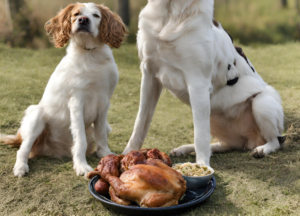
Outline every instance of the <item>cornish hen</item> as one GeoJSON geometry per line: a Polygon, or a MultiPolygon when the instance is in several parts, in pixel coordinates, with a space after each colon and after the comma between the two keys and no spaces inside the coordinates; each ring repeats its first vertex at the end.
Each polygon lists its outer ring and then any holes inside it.
{"type": "MultiPolygon", "coordinates": [[[[87,174],[87,178],[91,179],[92,178],[97,175],[100,175],[102,173],[103,176],[107,175],[107,174],[119,177],[120,175],[119,169],[120,163],[120,161],[123,157],[123,155],[115,156],[117,155],[110,154],[112,155],[108,155],[100,160],[99,164],[95,170],[90,172],[87,174]]],[[[109,193],[109,184],[104,179],[100,179],[96,182],[95,186],[95,190],[100,194],[105,195],[109,193]]]]}
{"type": "MultiPolygon", "coordinates": [[[[156,158],[158,152],[155,150],[146,152],[146,158],[143,152],[137,151],[133,151],[126,155],[121,161],[121,169],[123,173],[118,177],[114,171],[118,168],[118,163],[104,164],[100,172],[101,178],[108,182],[110,185],[109,191],[111,198],[111,200],[122,205],[129,205],[132,201],[137,203],[140,207],[165,207],[177,205],[179,200],[186,190],[186,183],[182,176],[176,171],[164,163],[163,160],[150,158],[152,157],[156,158]],[[109,170],[113,171],[110,174],[109,170]],[[149,156],[147,160],[147,155],[149,156]],[[110,166],[109,168],[105,166],[110,166]]],[[[171,160],[165,160],[166,163],[170,163],[171,160]]]]}

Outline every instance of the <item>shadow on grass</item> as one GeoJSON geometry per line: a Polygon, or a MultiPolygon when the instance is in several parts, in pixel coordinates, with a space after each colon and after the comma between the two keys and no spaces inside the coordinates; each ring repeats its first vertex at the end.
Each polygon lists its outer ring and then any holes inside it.
{"type": "MultiPolygon", "coordinates": [[[[74,170],[73,167],[73,163],[72,158],[65,157],[60,159],[48,157],[36,157],[38,158],[33,158],[29,159],[28,163],[30,170],[28,177],[30,177],[41,171],[45,173],[52,173],[56,174],[62,172],[66,172],[66,171],[70,172],[70,171],[75,173],[72,174],[76,175],[74,170]]],[[[86,156],[88,164],[93,168],[97,167],[98,164],[100,159],[98,159],[95,153],[94,154],[86,156]]]]}

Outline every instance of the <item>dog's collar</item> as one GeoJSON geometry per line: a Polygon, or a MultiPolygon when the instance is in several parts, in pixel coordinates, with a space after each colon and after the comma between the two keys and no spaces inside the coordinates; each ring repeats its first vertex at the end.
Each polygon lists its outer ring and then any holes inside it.
{"type": "Polygon", "coordinates": [[[84,47],[84,48],[85,50],[90,51],[94,50],[98,47],[90,48],[91,49],[84,47]]]}

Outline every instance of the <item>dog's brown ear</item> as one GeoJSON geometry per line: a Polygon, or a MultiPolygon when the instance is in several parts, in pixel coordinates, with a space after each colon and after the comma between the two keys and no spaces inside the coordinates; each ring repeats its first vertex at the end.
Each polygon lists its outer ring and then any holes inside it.
{"type": "Polygon", "coordinates": [[[121,44],[125,39],[126,35],[128,32],[125,25],[122,20],[120,16],[114,13],[108,8],[103,5],[98,5],[102,17],[100,27],[100,37],[102,41],[110,46],[116,48],[120,48],[121,44]]]}
{"type": "Polygon", "coordinates": [[[51,41],[55,46],[55,47],[60,48],[66,45],[69,40],[71,31],[71,12],[75,6],[75,4],[70,4],[65,8],[60,11],[55,17],[51,19],[47,22],[46,23],[44,27],[48,35],[52,36],[51,41]]]}

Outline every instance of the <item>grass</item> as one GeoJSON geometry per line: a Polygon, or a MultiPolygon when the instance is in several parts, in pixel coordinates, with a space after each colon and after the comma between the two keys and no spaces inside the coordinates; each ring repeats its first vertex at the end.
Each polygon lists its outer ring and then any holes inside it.
{"type": "MultiPolygon", "coordinates": [[[[288,131],[289,137],[286,149],[263,159],[255,159],[249,156],[249,152],[233,152],[213,155],[211,159],[211,165],[216,171],[217,188],[210,198],[206,202],[184,215],[289,215],[299,215],[300,207],[300,150],[299,141],[300,133],[296,132],[300,129],[300,66],[298,62],[300,55],[300,44],[296,43],[259,47],[244,47],[244,51],[264,79],[280,91],[286,116],[286,130],[294,123],[293,127],[288,131]]],[[[17,149],[0,145],[0,215],[116,215],[106,209],[88,193],[88,180],[77,176],[72,168],[72,162],[71,158],[55,159],[42,157],[29,160],[30,173],[22,178],[15,178],[12,173],[17,149]]],[[[10,48],[0,44],[0,133],[13,134],[17,131],[24,111],[29,105],[38,103],[42,95],[48,79],[56,66],[65,53],[64,49],[48,49],[35,51],[26,49],[10,48]]],[[[135,46],[126,44],[118,50],[114,50],[114,55],[119,68],[120,80],[112,99],[108,117],[109,122],[113,130],[109,137],[109,145],[112,151],[121,154],[131,134],[138,109],[141,74],[139,68],[139,62],[135,46]]],[[[157,148],[168,153],[174,147],[193,142],[193,126],[191,110],[165,90],[159,102],[150,130],[143,147],[157,148]]],[[[190,155],[182,158],[172,158],[174,162],[195,161],[195,156],[190,155]]],[[[87,158],[89,164],[95,168],[98,163],[99,159],[92,155],[87,158]]]]}

